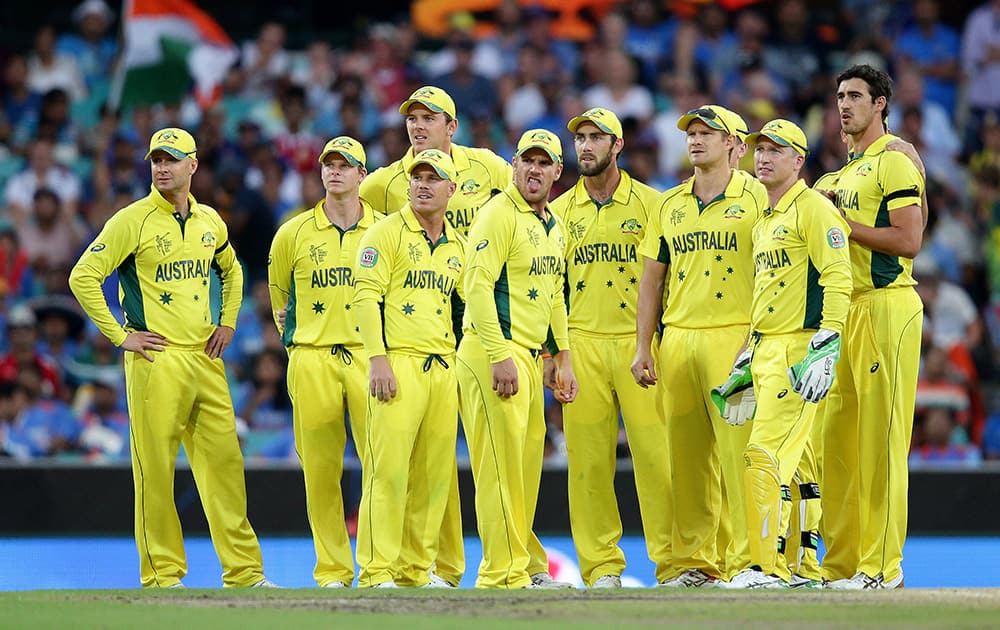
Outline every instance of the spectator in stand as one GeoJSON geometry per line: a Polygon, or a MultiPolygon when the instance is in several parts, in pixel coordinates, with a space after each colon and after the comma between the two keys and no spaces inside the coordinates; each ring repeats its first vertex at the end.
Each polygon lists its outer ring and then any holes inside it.
{"type": "Polygon", "coordinates": [[[695,23],[686,23],[679,28],[677,36],[677,69],[683,74],[693,76],[697,74],[706,75],[714,93],[718,92],[723,80],[738,64],[738,39],[732,30],[728,28],[728,15],[722,7],[715,3],[704,3],[699,7],[695,23]]]}
{"type": "Polygon", "coordinates": [[[951,365],[946,350],[931,345],[926,351],[918,384],[916,402],[916,417],[910,459],[910,465],[922,463],[978,463],[981,458],[978,447],[970,443],[970,411],[972,403],[970,398],[967,378],[951,365]]]}
{"type": "Polygon", "coordinates": [[[288,362],[287,353],[284,349],[266,348],[254,357],[249,381],[242,384],[234,402],[236,415],[245,421],[250,430],[247,441],[251,453],[259,449],[272,449],[275,445],[294,444],[292,409],[285,376],[288,362]]]}
{"type": "Polygon", "coordinates": [[[82,430],[79,438],[80,446],[86,453],[89,461],[110,462],[127,462],[130,458],[130,426],[128,413],[120,406],[121,376],[108,374],[100,377],[92,383],[80,388],[77,397],[82,400],[80,417],[82,430]]]}
{"type": "Polygon", "coordinates": [[[624,50],[639,61],[639,82],[649,89],[655,89],[659,70],[663,66],[672,66],[678,23],[676,19],[664,16],[660,9],[663,4],[650,0],[636,0],[627,4],[629,12],[624,43],[624,50]]]}
{"type": "Polygon", "coordinates": [[[29,150],[27,167],[21,172],[11,177],[7,182],[4,192],[4,202],[7,207],[8,217],[17,224],[23,224],[28,218],[34,202],[35,193],[42,188],[49,189],[59,197],[63,211],[69,216],[77,216],[82,187],[77,176],[54,160],[54,143],[49,139],[39,137],[32,141],[29,150]]]}
{"type": "Polygon", "coordinates": [[[44,25],[36,32],[33,51],[28,60],[28,72],[27,81],[31,90],[38,93],[44,93],[55,88],[60,88],[66,91],[74,101],[82,99],[86,96],[86,89],[78,66],[72,57],[57,53],[55,45],[56,41],[56,30],[50,25],[44,25]]]}
{"type": "Polygon", "coordinates": [[[383,116],[395,116],[398,105],[403,102],[408,92],[406,51],[401,47],[399,39],[400,30],[392,24],[376,24],[369,33],[370,56],[356,57],[351,64],[345,63],[345,69],[367,78],[366,82],[372,90],[377,107],[383,116]]]}
{"type": "Polygon", "coordinates": [[[981,147],[980,133],[984,117],[989,113],[1000,116],[1000,25],[1000,0],[992,0],[981,5],[971,13],[966,21],[962,37],[962,65],[966,78],[967,91],[965,95],[969,109],[969,120],[966,127],[965,144],[965,153],[971,153],[981,147]]]}
{"type": "Polygon", "coordinates": [[[28,67],[27,58],[21,54],[14,54],[8,58],[4,68],[4,82],[2,94],[2,116],[10,127],[10,148],[19,151],[27,145],[37,127],[37,119],[40,111],[41,95],[28,85],[28,67]]]}
{"type": "Polygon", "coordinates": [[[320,38],[309,43],[304,53],[299,55],[291,70],[291,82],[301,86],[306,90],[308,108],[313,111],[318,111],[322,106],[334,84],[337,76],[333,53],[329,43],[320,38]]]}
{"type": "Polygon", "coordinates": [[[271,97],[278,81],[287,78],[290,68],[290,56],[284,48],[286,39],[286,29],[283,24],[273,21],[267,21],[261,27],[255,40],[244,42],[241,52],[241,65],[244,75],[243,95],[252,99],[266,99],[271,97]]]}
{"type": "Polygon", "coordinates": [[[12,308],[8,314],[6,324],[8,344],[8,352],[0,358],[0,382],[18,382],[24,374],[29,371],[38,376],[38,394],[45,398],[57,398],[63,395],[63,386],[61,373],[57,364],[49,357],[37,351],[38,336],[36,316],[30,307],[22,304],[12,308]]]}
{"type": "Polygon", "coordinates": [[[957,422],[954,411],[946,407],[931,407],[925,411],[914,431],[914,439],[908,463],[911,468],[918,468],[924,465],[943,465],[978,466],[983,459],[978,446],[967,441],[964,429],[957,422]]]}
{"type": "Polygon", "coordinates": [[[893,130],[902,128],[904,124],[902,113],[908,108],[914,108],[918,110],[921,120],[918,137],[903,134],[904,138],[915,144],[922,144],[927,150],[919,150],[928,174],[944,181],[951,181],[958,169],[956,161],[961,149],[961,142],[956,132],[949,113],[942,105],[926,97],[924,80],[916,69],[907,68],[897,72],[894,77],[895,97],[893,105],[890,109],[889,128],[893,130]]]}
{"type": "Polygon", "coordinates": [[[80,71],[87,87],[93,89],[97,84],[109,82],[117,50],[116,37],[109,32],[114,19],[114,13],[104,0],[84,0],[73,12],[73,19],[78,29],[78,33],[64,34],[58,37],[56,44],[56,52],[73,59],[80,71]]]}
{"type": "Polygon", "coordinates": [[[435,84],[450,95],[455,103],[457,112],[471,112],[478,107],[494,116],[498,108],[496,92],[491,81],[485,77],[476,73],[472,65],[475,43],[469,34],[461,32],[452,37],[448,46],[454,53],[454,70],[435,79],[435,84]]]}
{"type": "Polygon", "coordinates": [[[65,403],[42,395],[38,387],[39,373],[32,368],[25,368],[17,382],[13,383],[13,392],[12,403],[13,421],[9,424],[3,449],[15,458],[25,460],[34,458],[58,455],[76,450],[81,429],[79,422],[65,403]]]}
{"type": "Polygon", "coordinates": [[[20,244],[16,229],[13,224],[5,220],[0,220],[0,300],[14,301],[28,296],[28,290],[32,284],[30,264],[28,256],[20,244]]]}
{"type": "Polygon", "coordinates": [[[551,56],[555,58],[556,62],[555,68],[547,68],[546,70],[560,69],[564,72],[574,74],[579,63],[579,56],[576,45],[572,42],[553,35],[552,28],[553,12],[541,5],[535,4],[522,8],[522,21],[520,27],[524,34],[524,43],[532,45],[545,56],[551,56]]]}
{"type": "Polygon", "coordinates": [[[940,21],[940,0],[915,0],[913,7],[913,23],[899,34],[895,43],[895,62],[899,68],[909,68],[921,75],[926,83],[926,99],[939,105],[949,114],[956,111],[958,83],[961,77],[960,59],[961,43],[958,32],[940,21]]]}
{"type": "Polygon", "coordinates": [[[775,35],[769,41],[763,56],[765,66],[769,73],[788,87],[790,94],[789,104],[800,117],[814,102],[822,102],[829,91],[828,67],[826,61],[827,53],[825,43],[820,37],[811,23],[809,8],[804,0],[782,0],[776,8],[777,26],[775,35]]]}
{"type": "Polygon", "coordinates": [[[651,92],[644,86],[636,83],[637,74],[635,61],[622,51],[612,50],[607,52],[604,58],[603,81],[585,90],[582,96],[586,108],[603,107],[616,113],[619,118],[634,117],[643,124],[649,121],[654,113],[654,106],[651,92]]]}
{"type": "Polygon", "coordinates": [[[522,17],[522,10],[518,0],[500,0],[494,13],[495,33],[480,40],[475,51],[473,65],[477,72],[494,81],[505,75],[513,74],[517,67],[518,53],[523,42],[522,17]]]}
{"type": "Polygon", "coordinates": [[[39,340],[36,347],[39,353],[52,358],[58,366],[62,374],[66,375],[79,352],[81,338],[85,327],[85,320],[74,300],[60,296],[43,296],[32,301],[39,327],[39,340]]]}
{"type": "Polygon", "coordinates": [[[315,156],[322,150],[323,140],[314,132],[305,89],[299,85],[287,84],[284,88],[279,101],[282,119],[282,129],[274,135],[273,141],[276,153],[285,163],[300,174],[308,173],[315,168],[315,156]]]}
{"type": "Polygon", "coordinates": [[[32,213],[18,228],[19,241],[33,266],[42,265],[46,266],[61,265],[74,262],[87,235],[86,227],[77,215],[67,213],[60,205],[59,199],[55,192],[47,188],[39,188],[34,192],[32,213]]]}
{"type": "MultiPolygon", "coordinates": [[[[961,355],[968,356],[972,348],[978,347],[984,340],[983,335],[984,329],[976,308],[965,289],[959,285],[942,279],[938,265],[929,255],[924,254],[913,260],[913,273],[918,283],[916,289],[925,305],[925,320],[924,331],[925,343],[929,342],[945,351],[961,364],[971,360],[961,359],[961,355]]],[[[970,376],[974,377],[974,369],[970,376]]]]}
{"type": "Polygon", "coordinates": [[[541,86],[542,82],[560,81],[554,57],[548,56],[542,49],[527,43],[519,52],[517,74],[504,77],[499,81],[498,88],[500,94],[503,119],[511,133],[520,134],[530,122],[546,113],[546,102],[541,86]]]}

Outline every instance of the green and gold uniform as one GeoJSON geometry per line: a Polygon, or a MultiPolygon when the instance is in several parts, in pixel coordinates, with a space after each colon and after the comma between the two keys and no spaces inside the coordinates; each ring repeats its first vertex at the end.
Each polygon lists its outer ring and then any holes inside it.
{"type": "Polygon", "coordinates": [[[674,573],[695,569],[719,579],[743,569],[749,556],[744,516],[742,455],[751,426],[735,427],[727,425],[710,399],[709,390],[727,378],[733,361],[748,335],[753,283],[751,229],[768,205],[765,187],[743,171],[733,171],[724,193],[705,203],[693,193],[694,178],[664,193],[652,214],[638,253],[667,265],[666,289],[668,297],[662,319],[664,327],[657,364],[667,429],[671,471],[684,476],[684,484],[673,484],[674,517],[672,543],[674,573]],[[721,471],[732,534],[724,568],[720,565],[716,545],[723,499],[719,475],[721,471]]]}
{"type": "Polygon", "coordinates": [[[359,586],[366,587],[392,581],[402,586],[421,586],[429,582],[429,573],[438,553],[439,535],[456,468],[456,440],[458,417],[458,385],[454,367],[456,318],[462,317],[459,298],[465,255],[464,238],[446,224],[439,241],[431,243],[409,205],[369,228],[361,241],[353,305],[367,357],[386,355],[395,376],[398,394],[386,402],[370,396],[363,474],[365,479],[359,522],[357,553],[360,569],[359,586]]]}
{"type": "Polygon", "coordinates": [[[521,588],[531,583],[530,575],[548,571],[545,553],[532,529],[540,480],[546,428],[540,350],[548,338],[561,350],[569,347],[564,296],[565,237],[562,222],[552,213],[544,223],[511,183],[483,207],[470,235],[465,283],[467,306],[464,335],[458,351],[459,377],[465,426],[476,489],[476,515],[484,552],[476,584],[480,587],[521,588]],[[492,364],[510,358],[517,367],[519,392],[503,399],[492,388],[492,364]]]}
{"type": "MultiPolygon", "coordinates": [[[[907,524],[908,452],[912,430],[921,338],[923,309],[911,274],[912,260],[876,252],[851,240],[849,244],[854,286],[838,376],[825,404],[823,474],[824,536],[828,551],[824,560],[823,577],[830,580],[850,578],[857,572],[889,581],[899,577],[907,524]],[[858,502],[860,521],[844,522],[839,506],[858,502]]],[[[915,166],[905,155],[884,148],[896,137],[886,133],[859,155],[854,155],[838,173],[836,187],[837,206],[851,220],[873,227],[889,227],[891,211],[920,204],[924,182],[915,166]]]]}
{"type": "Polygon", "coordinates": [[[584,582],[589,586],[603,575],[621,575],[625,567],[625,556],[618,544],[623,533],[614,486],[619,420],[621,411],[630,447],[648,554],[656,565],[657,582],[671,577],[670,556],[672,512],[669,500],[671,486],[666,446],[666,428],[660,409],[659,388],[641,388],[631,375],[630,364],[635,352],[636,316],[638,285],[643,263],[637,251],[660,193],[622,172],[620,181],[612,197],[601,205],[589,196],[582,177],[573,188],[552,202],[551,209],[564,220],[568,245],[566,249],[569,333],[574,370],[581,388],[576,400],[562,409],[569,468],[568,492],[571,528],[584,582]]]}
{"type": "Polygon", "coordinates": [[[308,515],[317,557],[314,576],[320,587],[333,582],[353,583],[354,563],[347,531],[340,481],[343,471],[343,455],[346,443],[345,409],[350,415],[351,431],[359,458],[364,461],[365,431],[368,397],[368,365],[355,318],[350,311],[354,292],[354,279],[360,240],[382,215],[362,201],[362,215],[357,224],[345,231],[330,222],[322,202],[280,226],[272,242],[269,260],[269,287],[274,311],[287,307],[285,327],[278,326],[289,354],[288,386],[293,408],[296,449],[303,467],[308,515]]]}
{"type": "Polygon", "coordinates": [[[773,524],[782,522],[782,509],[790,508],[790,499],[782,507],[782,487],[792,483],[810,434],[817,407],[792,392],[787,369],[807,355],[809,341],[819,328],[842,333],[851,293],[851,271],[847,244],[848,226],[829,200],[799,180],[785,193],[773,209],[769,209],[753,228],[754,292],[751,309],[752,345],[751,370],[758,404],[745,454],[745,499],[750,548],[750,563],[761,567],[762,572],[789,579],[788,563],[777,561],[779,530],[773,524]]]}
{"type": "Polygon", "coordinates": [[[236,433],[234,413],[222,359],[209,359],[205,347],[216,328],[210,309],[210,277],[214,269],[221,276],[223,289],[220,325],[234,328],[242,299],[243,273],[229,240],[227,227],[216,211],[188,196],[189,214],[184,219],[154,187],[150,195],[116,212],[82,256],[70,274],[70,287],[88,315],[106,337],[119,347],[131,331],[155,331],[170,343],[149,362],[136,352],[126,352],[124,361],[130,422],[131,452],[135,494],[135,534],[139,555],[142,586],[170,587],[180,582],[187,570],[181,526],[174,501],[174,469],[179,447],[183,443],[200,493],[214,545],[222,566],[224,586],[252,586],[263,579],[258,541],[246,515],[246,497],[243,461],[236,433]],[[124,325],[113,319],[100,285],[114,270],[118,271],[121,303],[125,314],[124,325]]]}

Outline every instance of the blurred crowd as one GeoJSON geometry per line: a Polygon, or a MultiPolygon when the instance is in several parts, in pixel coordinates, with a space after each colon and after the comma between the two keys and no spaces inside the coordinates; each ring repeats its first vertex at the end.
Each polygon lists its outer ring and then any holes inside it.
{"type": "MultiPolygon", "coordinates": [[[[73,11],[74,33],[40,26],[30,49],[0,51],[0,455],[22,459],[56,455],[104,462],[129,460],[128,427],[120,354],[82,315],[67,289],[68,269],[111,214],[149,192],[150,176],[144,146],[152,131],[168,125],[191,129],[197,139],[199,164],[192,191],[197,200],[221,211],[246,270],[245,298],[234,342],[225,355],[247,459],[295,461],[292,418],[285,380],[286,356],[273,322],[266,284],[267,251],[277,225],[323,196],[316,158],[326,139],[343,133],[361,140],[367,149],[369,171],[400,157],[409,146],[397,105],[419,85],[436,84],[454,97],[459,113],[457,144],[487,147],[510,159],[516,139],[526,128],[543,127],[562,134],[566,168],[552,195],[565,191],[578,177],[567,120],[592,106],[611,108],[623,120],[625,145],[621,165],[640,180],[663,191],[689,176],[684,134],[675,127],[681,113],[705,103],[721,103],[743,114],[753,130],[777,116],[798,121],[809,135],[808,180],[840,167],[846,159],[832,77],[842,68],[861,61],[886,69],[895,80],[890,129],[918,147],[927,170],[930,220],[915,268],[926,307],[925,336],[911,463],[974,465],[985,459],[1000,459],[1000,397],[993,401],[1000,334],[1000,28],[1000,0],[989,1],[965,15],[943,14],[939,0],[906,2],[843,0],[818,8],[803,0],[760,1],[733,13],[715,4],[636,0],[620,3],[593,20],[594,36],[583,41],[559,38],[558,16],[540,7],[504,0],[488,19],[497,28],[487,31],[471,13],[451,13],[443,39],[424,38],[406,18],[345,35],[343,48],[320,39],[291,50],[285,24],[267,20],[240,48],[240,59],[227,73],[220,98],[206,111],[194,99],[118,110],[109,105],[120,15],[102,0],[86,0],[73,11]]],[[[553,400],[548,409],[551,460],[564,459],[560,410],[553,400]]],[[[115,277],[105,287],[112,304],[118,302],[115,277]]]]}

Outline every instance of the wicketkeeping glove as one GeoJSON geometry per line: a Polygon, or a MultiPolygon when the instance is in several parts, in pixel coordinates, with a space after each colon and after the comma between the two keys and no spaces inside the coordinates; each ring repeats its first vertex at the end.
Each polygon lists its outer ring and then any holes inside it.
{"type": "Polygon", "coordinates": [[[754,393],[750,366],[751,352],[745,351],[738,356],[727,381],[722,385],[711,390],[711,398],[728,424],[738,426],[753,418],[756,408],[756,401],[754,393]]]}
{"type": "Polygon", "coordinates": [[[803,400],[807,402],[817,403],[826,397],[833,383],[835,376],[835,367],[840,355],[841,341],[839,333],[821,328],[810,340],[806,356],[799,362],[787,369],[793,391],[800,394],[803,400]]]}

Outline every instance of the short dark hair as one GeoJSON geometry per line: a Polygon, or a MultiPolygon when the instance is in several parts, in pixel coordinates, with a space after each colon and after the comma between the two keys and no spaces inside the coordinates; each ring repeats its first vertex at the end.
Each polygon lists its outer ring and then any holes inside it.
{"type": "Polygon", "coordinates": [[[885,97],[886,105],[882,113],[883,126],[887,128],[887,122],[889,111],[889,105],[893,93],[892,80],[887,73],[868,64],[856,64],[841,72],[836,78],[837,87],[846,80],[857,78],[865,81],[868,86],[873,103],[880,97],[885,97]]]}

